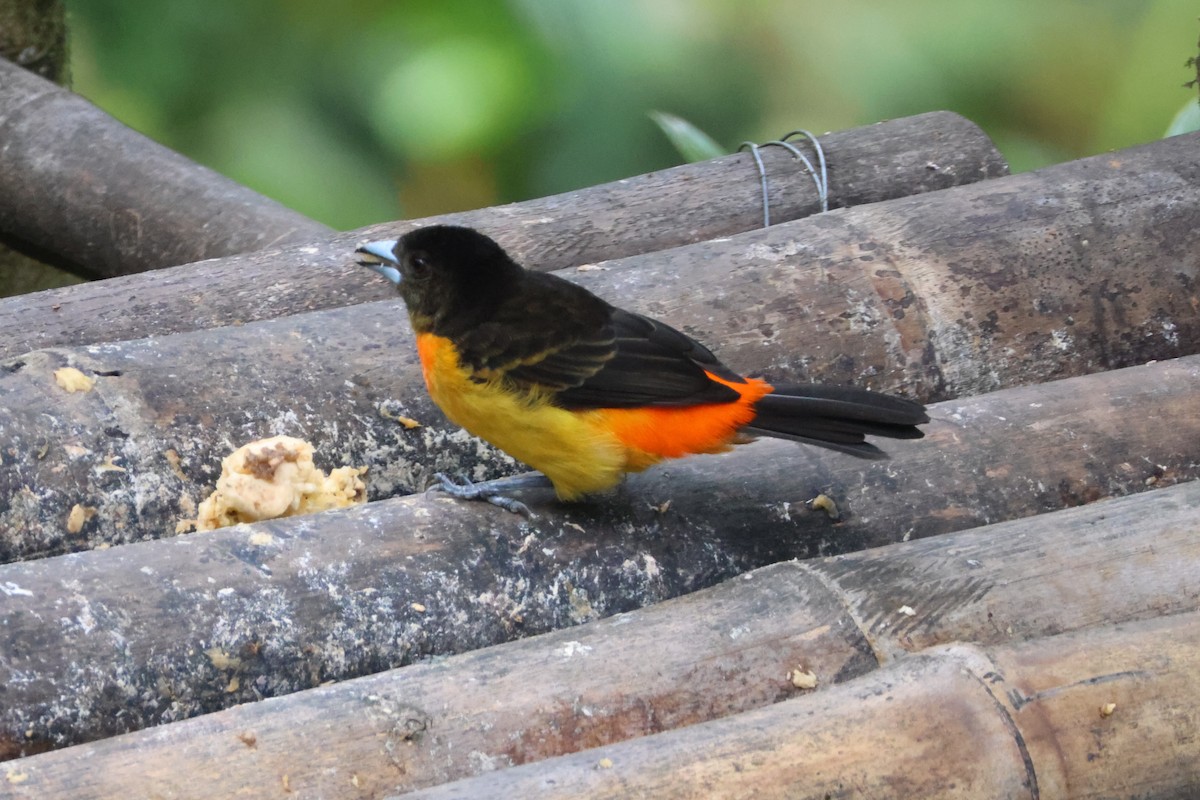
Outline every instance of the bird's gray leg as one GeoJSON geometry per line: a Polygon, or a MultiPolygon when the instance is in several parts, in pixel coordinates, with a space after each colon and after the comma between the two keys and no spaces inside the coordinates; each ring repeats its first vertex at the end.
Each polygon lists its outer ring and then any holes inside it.
{"type": "Polygon", "coordinates": [[[538,471],[479,483],[473,483],[467,480],[459,484],[443,473],[437,473],[435,476],[439,482],[428,491],[440,491],[458,499],[469,500],[483,500],[513,513],[517,513],[530,518],[535,516],[526,505],[508,496],[507,493],[516,490],[535,488],[553,488],[547,477],[538,471]]]}

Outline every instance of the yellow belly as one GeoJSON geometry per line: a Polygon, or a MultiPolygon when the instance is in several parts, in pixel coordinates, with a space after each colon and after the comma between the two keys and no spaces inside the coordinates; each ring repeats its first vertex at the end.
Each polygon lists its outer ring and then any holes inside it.
{"type": "Polygon", "coordinates": [[[643,469],[660,459],[639,453],[632,453],[603,424],[602,412],[572,412],[553,406],[544,396],[520,395],[504,390],[498,381],[477,382],[461,366],[449,340],[428,334],[418,336],[418,348],[428,389],[432,398],[451,421],[547,476],[553,484],[559,497],[567,501],[616,485],[625,471],[643,469]]]}

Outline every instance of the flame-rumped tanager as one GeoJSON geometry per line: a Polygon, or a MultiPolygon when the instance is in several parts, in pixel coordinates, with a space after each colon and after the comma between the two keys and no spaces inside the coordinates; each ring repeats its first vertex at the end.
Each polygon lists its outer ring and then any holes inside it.
{"type": "Polygon", "coordinates": [[[699,342],[660,321],[615,307],[578,285],[551,274],[523,269],[493,240],[471,228],[439,225],[412,230],[397,241],[376,241],[359,248],[360,262],[395,283],[409,313],[425,381],[432,399],[452,421],[545,475],[563,501],[613,487],[625,473],[641,471],[667,458],[720,452],[759,435],[787,439],[870,459],[887,457],[865,435],[914,440],[924,435],[916,426],[929,421],[923,406],[914,401],[853,387],[806,384],[773,384],[734,373],[699,342]]]}

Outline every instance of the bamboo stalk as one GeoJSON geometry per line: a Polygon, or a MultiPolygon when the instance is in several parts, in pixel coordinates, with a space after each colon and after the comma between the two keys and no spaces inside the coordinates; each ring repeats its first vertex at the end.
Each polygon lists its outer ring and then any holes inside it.
{"type": "MultiPolygon", "coordinates": [[[[1200,164],[1199,137],[1184,137],[1042,172],[856,208],[717,241],[610,263],[607,269],[568,274],[604,297],[661,318],[713,346],[732,368],[779,382],[808,381],[858,384],[936,400],[1200,351],[1199,300],[1200,182],[1177,186],[1187,164],[1200,164]],[[1066,255],[1061,240],[1077,242],[1066,255]]],[[[369,465],[372,499],[420,489],[436,470],[485,478],[516,469],[511,459],[458,434],[428,401],[407,323],[398,301],[389,301],[221,329],[86,348],[36,351],[0,369],[0,450],[11,461],[0,474],[1,526],[13,531],[11,542],[0,542],[0,557],[24,557],[170,534],[179,518],[209,491],[222,456],[249,440],[284,432],[310,440],[327,457],[369,465]],[[96,376],[95,391],[67,396],[54,382],[53,374],[67,365],[96,376]],[[78,535],[69,535],[62,522],[76,504],[97,510],[78,535]],[[396,412],[423,423],[418,430],[399,430],[396,412]]]]}
{"type": "MultiPolygon", "coordinates": [[[[719,349],[730,366],[774,380],[856,383],[937,399],[1200,350],[1200,320],[1192,309],[1195,266],[1185,251],[1191,236],[1199,237],[1200,188],[1191,206],[1178,194],[1135,192],[1124,171],[1144,170],[1166,159],[1196,158],[1196,149],[1173,141],[1127,152],[1116,168],[1107,161],[1074,168],[1075,181],[1055,190],[1093,211],[1038,219],[1050,204],[1014,205],[1011,192],[985,192],[993,218],[966,215],[938,223],[923,241],[919,229],[949,210],[944,200],[959,189],[849,211],[756,233],[626,261],[574,276],[608,298],[630,297],[633,308],[664,318],[719,349]],[[1041,236],[1052,223],[1054,234],[1090,243],[1060,265],[1057,249],[1010,255],[1017,241],[1041,236]],[[852,246],[845,240],[868,215],[889,229],[893,241],[852,246]],[[896,202],[913,212],[913,230],[896,239],[896,202]],[[802,227],[815,237],[801,245],[792,238],[802,227]],[[1135,285],[1140,291],[1109,292],[1102,287],[1135,285]],[[1165,225],[1179,236],[1150,235],[1165,225]],[[1095,205],[1095,196],[1107,196],[1111,205],[1095,205]]],[[[10,469],[0,472],[0,523],[13,541],[0,543],[0,556],[23,557],[168,534],[212,484],[219,459],[240,443],[280,432],[307,437],[320,451],[370,465],[372,498],[421,488],[430,471],[469,472],[480,477],[513,469],[511,459],[453,434],[425,395],[409,332],[396,302],[296,316],[237,328],[81,349],[35,352],[0,369],[0,448],[10,469]],[[94,392],[68,396],[54,384],[54,372],[70,364],[98,377],[94,392]],[[97,510],[76,537],[63,522],[76,505],[97,510]],[[425,427],[402,433],[381,407],[417,420],[425,427]]],[[[1042,197],[1048,179],[1017,176],[994,182],[1024,181],[1018,196],[1042,197]]]]}
{"type": "Polygon", "coordinates": [[[1200,668],[1200,615],[1192,613],[982,650],[962,645],[940,647],[896,662],[895,666],[812,697],[798,698],[721,720],[410,793],[405,798],[650,798],[826,798],[837,796],[948,798],[1075,798],[1194,797],[1200,789],[1200,698],[1194,676],[1200,668]]]}
{"type": "MultiPolygon", "coordinates": [[[[292,790],[311,796],[336,796],[356,788],[358,797],[380,797],[483,773],[734,715],[800,695],[787,673],[800,668],[816,675],[818,695],[937,642],[968,641],[985,648],[1199,609],[1200,482],[1134,496],[834,558],[776,564],[672,601],[576,628],[250,704],[162,727],[23,759],[7,767],[24,778],[14,797],[81,800],[158,794],[182,800],[218,797],[275,797],[285,774],[292,790]],[[913,617],[898,610],[911,603],[913,617]]],[[[1010,681],[1021,693],[1019,718],[1037,712],[1027,699],[1044,688],[1010,681]]],[[[932,759],[957,773],[966,761],[956,750],[932,759]]],[[[838,716],[849,712],[844,692],[822,706],[838,716]]],[[[1067,795],[1047,791],[1051,773],[1039,766],[1043,797],[1067,795]]],[[[978,735],[966,743],[972,750],[984,747],[978,735]]]]}
{"type": "MultiPolygon", "coordinates": [[[[755,163],[749,154],[739,153],[701,164],[687,165],[556,196],[422,220],[389,223],[327,238],[314,231],[306,245],[188,265],[185,269],[132,276],[0,301],[0,359],[47,346],[96,343],[228,325],[379,299],[384,296],[380,286],[364,280],[350,257],[355,246],[368,238],[393,237],[416,226],[442,222],[469,225],[495,234],[531,268],[550,270],[662,249],[757,228],[762,224],[762,198],[755,163]]],[[[950,112],[936,112],[821,136],[830,165],[830,207],[863,204],[1007,174],[1007,164],[976,125],[950,112]]],[[[143,245],[119,238],[102,259],[80,240],[89,225],[104,224],[118,212],[94,209],[94,196],[84,193],[84,209],[63,201],[79,192],[56,191],[58,176],[28,172],[46,152],[46,127],[57,128],[63,121],[34,114],[26,124],[37,128],[25,147],[6,134],[8,159],[0,159],[0,222],[0,230],[14,224],[24,238],[78,262],[117,261],[143,245]],[[4,211],[6,196],[20,203],[4,211]],[[5,191],[6,181],[21,185],[5,191]]],[[[190,222],[151,224],[159,193],[169,191],[156,176],[126,167],[127,159],[161,147],[140,138],[109,159],[118,175],[137,178],[125,190],[137,196],[151,195],[141,234],[174,250],[200,246],[195,258],[216,256],[215,243],[189,229],[190,222]]],[[[764,148],[762,155],[768,173],[773,221],[779,222],[818,212],[820,206],[811,176],[782,148],[764,148]]],[[[117,142],[130,138],[130,132],[73,95],[65,93],[56,101],[117,142]]],[[[111,242],[110,230],[88,232],[96,242],[111,242]]],[[[67,157],[87,138],[66,138],[67,157]]],[[[277,231],[257,243],[267,248],[277,231]]],[[[231,243],[230,248],[250,249],[243,243],[231,243]]],[[[6,103],[0,84],[0,109],[6,103]]],[[[167,152],[161,157],[185,161],[167,152]]]]}
{"type": "Polygon", "coordinates": [[[4,145],[0,150],[0,233],[5,240],[80,275],[114,276],[330,236],[333,230],[199,165],[133,131],[72,92],[0,58],[0,123],[4,145]]]}
{"type": "MultiPolygon", "coordinates": [[[[0,5],[0,59],[6,59],[55,83],[66,83],[69,79],[66,14],[62,0],[51,0],[40,2],[11,2],[0,5]]],[[[39,262],[5,244],[0,235],[0,295],[9,295],[55,287],[75,282],[74,277],[39,262]]]]}
{"type": "MultiPolygon", "coordinates": [[[[1200,440],[1194,397],[1200,392],[1200,356],[1011,391],[935,407],[927,441],[897,442],[890,462],[865,463],[784,442],[762,441],[713,458],[698,458],[631,478],[622,490],[591,503],[560,507],[544,494],[523,496],[540,516],[531,521],[486,505],[421,495],[351,509],[0,567],[0,613],[7,644],[0,656],[0,684],[5,686],[0,728],[18,751],[81,742],[402,665],[428,655],[461,652],[637,608],[788,558],[835,554],[1025,516],[1090,500],[1200,476],[1190,443],[1200,440]],[[804,503],[820,492],[833,499],[841,514],[838,521],[804,503]]],[[[860,601],[854,612],[876,639],[893,626],[918,640],[938,634],[923,627],[977,592],[974,565],[947,558],[940,569],[963,580],[894,582],[895,595],[880,587],[876,604],[860,601]],[[911,620],[895,611],[903,604],[916,610],[911,620]]],[[[1003,615],[985,621],[977,607],[969,615],[975,626],[1022,629],[1026,623],[1003,615]]],[[[836,637],[855,633],[847,623],[829,621],[836,637]]],[[[888,648],[869,644],[850,653],[859,658],[888,648]]],[[[847,592],[871,585],[846,578],[847,592]]],[[[888,572],[877,563],[863,574],[888,572]]]]}

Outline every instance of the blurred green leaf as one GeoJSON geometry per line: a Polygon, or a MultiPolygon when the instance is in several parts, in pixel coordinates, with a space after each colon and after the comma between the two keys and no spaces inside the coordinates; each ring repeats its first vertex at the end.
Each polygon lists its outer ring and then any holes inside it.
{"type": "Polygon", "coordinates": [[[366,224],[399,218],[401,212],[393,179],[374,164],[370,154],[361,152],[345,143],[338,131],[304,102],[305,97],[278,94],[261,97],[229,97],[226,105],[208,119],[201,132],[204,136],[203,158],[221,164],[225,173],[235,180],[317,220],[343,231],[366,224]]]}
{"type": "Polygon", "coordinates": [[[686,120],[668,113],[652,110],[648,115],[659,127],[688,164],[703,161],[726,155],[728,151],[720,146],[714,139],[686,120]]]}
{"type": "Polygon", "coordinates": [[[1195,98],[1190,98],[1175,116],[1169,126],[1164,136],[1168,137],[1200,130],[1200,102],[1195,98]]]}
{"type": "MultiPolygon", "coordinates": [[[[287,0],[254,4],[238,0],[66,0],[72,25],[72,67],[76,91],[153,138],[340,229],[396,217],[399,197],[417,209],[469,208],[552,194],[729,152],[711,142],[764,141],[794,127],[800,109],[805,126],[820,133],[944,107],[964,115],[992,134],[1016,172],[1157,138],[1185,96],[1178,86],[1195,72],[1181,69],[1185,56],[1195,52],[1195,0],[1105,0],[1101,2],[999,3],[993,0],[828,3],[763,0],[749,5],[735,0],[515,0],[497,4],[468,0],[287,0]],[[646,126],[647,109],[669,109],[692,123],[660,113],[646,126]]],[[[1197,128],[1194,105],[1182,112],[1170,132],[1197,128]]]]}
{"type": "Polygon", "coordinates": [[[464,36],[423,43],[394,61],[370,110],[372,123],[378,135],[399,155],[427,159],[450,159],[489,149],[519,128],[530,111],[534,79],[520,49],[509,42],[464,36]]]}

